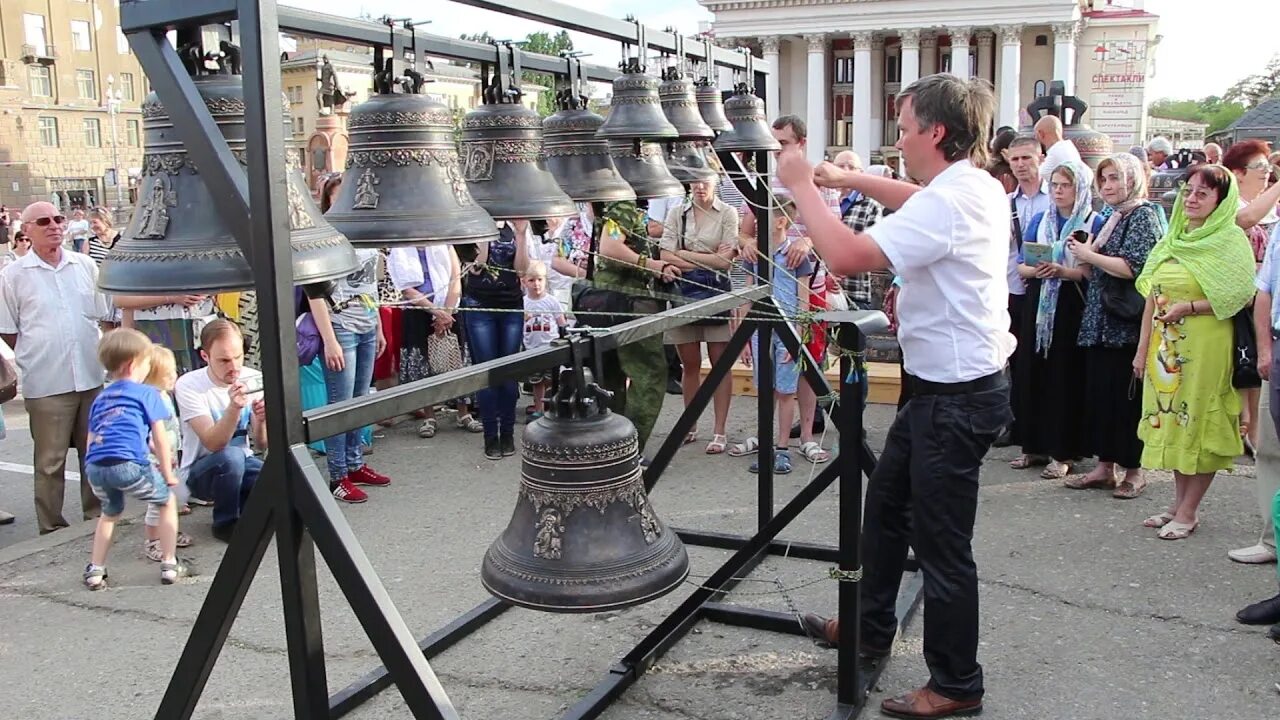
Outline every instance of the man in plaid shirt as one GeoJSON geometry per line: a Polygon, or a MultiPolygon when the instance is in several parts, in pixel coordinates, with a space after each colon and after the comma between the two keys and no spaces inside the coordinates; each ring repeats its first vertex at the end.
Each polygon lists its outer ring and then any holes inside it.
{"type": "MultiPolygon", "coordinates": [[[[852,191],[840,200],[840,214],[846,225],[855,231],[861,233],[876,223],[882,216],[884,206],[870,197],[856,191],[852,191]]],[[[845,288],[849,295],[851,301],[864,308],[870,307],[872,300],[871,273],[860,273],[845,278],[845,288]]],[[[855,151],[842,151],[835,157],[834,164],[843,170],[854,172],[863,172],[863,161],[855,151]]]]}

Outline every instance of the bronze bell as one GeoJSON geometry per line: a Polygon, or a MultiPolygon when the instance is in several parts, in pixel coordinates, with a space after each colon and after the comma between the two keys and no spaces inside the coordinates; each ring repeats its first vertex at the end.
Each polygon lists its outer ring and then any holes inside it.
{"type": "MultiPolygon", "coordinates": [[[[153,92],[143,104],[145,140],[138,204],[121,239],[104,260],[99,275],[99,288],[109,292],[154,295],[218,292],[253,288],[253,275],[232,234],[222,220],[212,198],[157,96],[153,92]]],[[[291,151],[288,156],[287,197],[290,222],[294,284],[302,285],[346,276],[358,267],[353,249],[346,239],[323,219],[307,188],[297,163],[297,155],[291,151]]],[[[193,77],[196,89],[240,164],[247,164],[246,155],[243,88],[240,76],[220,74],[193,77]]],[[[291,118],[285,114],[286,138],[292,136],[291,118]]]]}
{"type": "Polygon", "coordinates": [[[576,215],[578,211],[572,199],[562,191],[547,168],[542,146],[542,121],[535,111],[516,103],[486,103],[466,115],[462,127],[463,175],[473,197],[495,220],[564,217],[576,215]]]}
{"type": "Polygon", "coordinates": [[[403,244],[488,242],[499,237],[493,219],[474,200],[463,177],[454,134],[454,118],[449,108],[425,96],[411,93],[378,93],[354,108],[348,120],[350,143],[342,185],[326,219],[356,244],[383,246],[403,244]]]}
{"type": "Polygon", "coordinates": [[[678,138],[682,140],[709,140],[716,136],[714,132],[703,120],[699,112],[693,81],[684,76],[675,68],[669,68],[659,89],[660,101],[663,113],[676,129],[678,138]]]}
{"type": "Polygon", "coordinates": [[[695,95],[699,112],[703,121],[715,132],[724,132],[732,129],[732,125],[725,116],[724,109],[724,104],[720,90],[708,80],[703,79],[696,84],[695,95]]]}
{"type": "Polygon", "coordinates": [[[662,146],[653,142],[626,141],[611,140],[609,144],[610,153],[619,172],[633,190],[638,199],[646,199],[677,196],[681,196],[685,193],[680,181],[674,177],[667,167],[662,146]]]}
{"type": "Polygon", "coordinates": [[[543,122],[544,137],[543,144],[547,167],[565,192],[576,202],[636,200],[635,192],[620,175],[611,156],[608,141],[596,138],[596,132],[605,119],[585,108],[565,108],[546,118],[543,122]]]}
{"type": "Polygon", "coordinates": [[[666,160],[667,167],[673,176],[684,185],[699,181],[717,181],[719,177],[718,172],[709,165],[705,153],[710,151],[710,144],[706,141],[679,141],[671,144],[668,150],[666,160]]]}
{"type": "Polygon", "coordinates": [[[660,106],[659,80],[642,72],[636,67],[632,67],[614,80],[609,113],[604,123],[597,132],[597,137],[609,140],[665,140],[677,138],[680,134],[664,114],[660,106]]]}
{"type": "Polygon", "coordinates": [[[591,381],[589,371],[575,382],[575,370],[563,370],[560,376],[560,390],[544,416],[526,426],[523,438],[522,476],[516,505],[510,524],[485,554],[481,570],[481,582],[490,593],[510,603],[538,610],[567,613],[604,611],[644,603],[678,588],[688,574],[688,556],[682,541],[655,514],[642,481],[637,433],[631,421],[607,409],[610,394],[591,381]]]}
{"type": "Polygon", "coordinates": [[[732,125],[732,129],[721,134],[714,142],[714,148],[717,152],[756,151],[781,151],[781,144],[773,137],[765,115],[764,103],[750,91],[749,86],[740,84],[731,98],[724,103],[725,116],[732,125]]]}

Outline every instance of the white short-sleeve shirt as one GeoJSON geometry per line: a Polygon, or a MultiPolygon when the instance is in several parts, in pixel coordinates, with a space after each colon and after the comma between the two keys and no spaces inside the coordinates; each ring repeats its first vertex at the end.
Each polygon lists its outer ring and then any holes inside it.
{"type": "Polygon", "coordinates": [[[1009,211],[1007,195],[998,181],[966,160],[951,165],[892,214],[866,230],[883,251],[902,283],[898,299],[898,337],[907,373],[927,381],[942,383],[966,382],[1002,371],[1016,343],[1009,331],[1007,266],[1009,238],[1009,211]]]}
{"type": "Polygon", "coordinates": [[[113,311],[106,298],[97,288],[98,267],[88,255],[63,250],[57,267],[50,266],[32,251],[6,266],[0,276],[0,334],[17,334],[16,361],[21,373],[24,398],[37,398],[89,390],[102,386],[106,374],[97,357],[97,346],[101,335],[99,321],[112,319],[113,311]]]}

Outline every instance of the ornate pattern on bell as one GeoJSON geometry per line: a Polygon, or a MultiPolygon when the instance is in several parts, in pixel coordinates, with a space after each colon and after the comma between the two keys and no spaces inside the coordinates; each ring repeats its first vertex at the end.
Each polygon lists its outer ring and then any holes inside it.
{"type": "Polygon", "coordinates": [[[715,135],[714,131],[703,120],[699,111],[693,81],[679,73],[676,68],[670,68],[659,88],[660,103],[664,114],[676,129],[678,138],[682,140],[711,140],[715,135]]]}
{"type": "Polygon", "coordinates": [[[745,84],[738,86],[734,95],[724,103],[725,115],[734,128],[721,134],[714,142],[714,148],[717,152],[754,151],[781,151],[781,145],[773,136],[766,118],[763,101],[756,97],[745,84]]]}
{"type": "Polygon", "coordinates": [[[488,103],[465,115],[462,126],[462,160],[463,176],[474,199],[495,220],[564,217],[576,215],[578,211],[572,199],[562,191],[547,167],[543,151],[542,121],[535,111],[515,103],[488,103]]]}
{"type": "Polygon", "coordinates": [[[1098,164],[1113,152],[1113,142],[1109,135],[1092,129],[1088,124],[1080,123],[1077,116],[1076,121],[1064,128],[1064,138],[1071,141],[1079,152],[1083,161],[1092,169],[1096,170],[1098,164]]]}
{"type": "Polygon", "coordinates": [[[725,115],[723,98],[720,89],[705,79],[697,82],[695,92],[698,109],[702,119],[713,131],[720,132],[731,130],[732,126],[725,115]]]}
{"type": "Polygon", "coordinates": [[[584,108],[561,109],[543,121],[543,146],[548,168],[566,194],[576,202],[610,202],[636,199],[635,192],[620,175],[610,154],[609,142],[596,138],[596,132],[604,121],[602,117],[584,108]]]}
{"type": "MultiPolygon", "coordinates": [[[[121,239],[104,260],[99,276],[99,288],[109,292],[151,295],[239,290],[253,288],[253,277],[231,231],[223,221],[209,191],[156,94],[151,93],[142,107],[145,135],[143,164],[137,205],[121,239]]],[[[294,281],[298,285],[343,277],[358,267],[353,249],[346,239],[324,220],[306,187],[293,152],[288,153],[287,199],[290,222],[294,281]]],[[[220,74],[193,78],[196,89],[240,165],[247,164],[245,133],[243,87],[240,76],[220,74]]],[[[292,134],[292,119],[285,114],[286,138],[292,134]]]]}
{"type": "Polygon", "coordinates": [[[350,144],[340,194],[325,218],[354,243],[381,246],[404,244],[467,243],[492,241],[498,237],[495,222],[474,200],[464,178],[454,135],[454,120],[451,109],[423,95],[408,93],[381,93],[354,107],[348,121],[350,144]]]}
{"type": "Polygon", "coordinates": [[[719,177],[718,173],[708,163],[705,153],[710,151],[710,143],[706,141],[679,141],[671,144],[668,150],[666,159],[667,167],[673,176],[684,185],[699,181],[717,181],[719,177]]]}
{"type": "Polygon", "coordinates": [[[665,161],[663,148],[659,143],[620,140],[610,140],[608,145],[617,170],[633,190],[638,199],[646,199],[679,196],[685,194],[681,183],[669,170],[665,161]]]}
{"type": "Polygon", "coordinates": [[[679,587],[688,574],[688,556],[682,541],[657,517],[644,489],[636,430],[629,420],[608,410],[606,393],[588,381],[585,392],[575,392],[574,370],[562,371],[560,389],[547,414],[526,426],[523,441],[522,477],[515,509],[509,525],[486,553],[481,568],[482,583],[490,593],[508,602],[533,609],[554,612],[597,612],[651,601],[679,587]]]}
{"type": "Polygon", "coordinates": [[[666,140],[678,138],[678,131],[661,110],[659,92],[659,80],[642,72],[625,72],[613,80],[613,92],[608,115],[597,133],[597,137],[608,140],[666,140]]]}

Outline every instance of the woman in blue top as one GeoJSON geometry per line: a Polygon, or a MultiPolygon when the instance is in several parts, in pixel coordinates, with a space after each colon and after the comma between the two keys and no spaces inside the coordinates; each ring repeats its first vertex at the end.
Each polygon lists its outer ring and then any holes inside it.
{"type": "Polygon", "coordinates": [[[1087,166],[1066,162],[1052,170],[1049,184],[1054,209],[1034,216],[1024,231],[1024,245],[1019,257],[1018,273],[1027,281],[1027,302],[1035,302],[1035,312],[1024,312],[1014,364],[1014,383],[1023,388],[1014,411],[1017,421],[1013,443],[1022,446],[1022,453],[1011,465],[1017,469],[1048,462],[1040,476],[1049,479],[1066,477],[1071,461],[1084,455],[1087,449],[1081,392],[1084,363],[1083,354],[1076,342],[1084,307],[1084,273],[1073,255],[1067,252],[1067,243],[1078,230],[1092,237],[1103,225],[1092,211],[1091,172],[1087,166]],[[1048,258],[1026,260],[1031,248],[1046,248],[1048,258]]]}

